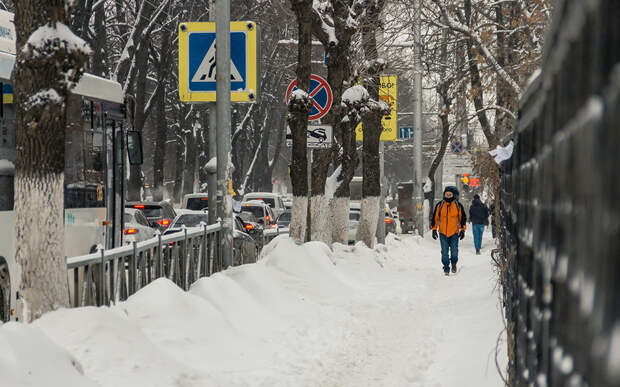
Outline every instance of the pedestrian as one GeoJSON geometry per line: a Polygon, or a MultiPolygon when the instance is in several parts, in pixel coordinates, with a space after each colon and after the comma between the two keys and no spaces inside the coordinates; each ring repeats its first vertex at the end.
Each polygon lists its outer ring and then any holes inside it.
{"type": "Polygon", "coordinates": [[[472,228],[474,240],[474,245],[476,250],[476,254],[480,255],[482,241],[482,237],[484,230],[485,226],[488,225],[489,210],[487,206],[480,200],[480,196],[477,194],[475,194],[469,211],[470,219],[472,224],[472,228]]]}
{"type": "Polygon", "coordinates": [[[458,200],[458,190],[454,186],[449,186],[444,189],[444,198],[435,205],[431,222],[432,235],[433,239],[440,239],[442,261],[444,274],[449,276],[450,270],[450,263],[452,266],[452,273],[457,273],[458,251],[458,242],[464,238],[465,233],[467,216],[463,207],[458,200]]]}

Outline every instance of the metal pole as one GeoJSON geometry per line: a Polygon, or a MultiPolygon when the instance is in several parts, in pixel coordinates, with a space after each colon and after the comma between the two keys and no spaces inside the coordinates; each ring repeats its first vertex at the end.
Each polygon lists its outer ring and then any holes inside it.
{"type": "Polygon", "coordinates": [[[379,150],[380,158],[380,182],[381,192],[379,214],[377,229],[376,234],[377,242],[381,244],[385,244],[385,240],[386,232],[384,211],[385,205],[386,188],[385,184],[384,161],[384,142],[380,140],[380,146],[379,150]]]}
{"type": "Polygon", "coordinates": [[[421,0],[416,0],[415,5],[415,14],[413,30],[414,34],[414,56],[415,96],[414,137],[414,201],[416,205],[416,218],[415,222],[419,235],[424,236],[423,209],[423,190],[422,161],[422,138],[423,134],[422,121],[422,110],[423,106],[422,93],[422,77],[421,54],[421,0]]]}
{"type": "MultiPolygon", "coordinates": [[[[208,193],[208,223],[213,224],[217,222],[218,215],[217,212],[217,174],[212,171],[208,171],[207,191],[208,193]]],[[[208,155],[209,161],[217,155],[217,139],[216,135],[217,121],[217,112],[215,103],[208,103],[209,124],[208,141],[208,155]]],[[[210,0],[209,5],[209,21],[215,21],[215,0],[210,0]]]]}
{"type": "Polygon", "coordinates": [[[225,267],[231,266],[233,254],[232,247],[232,220],[232,199],[228,190],[228,185],[230,178],[230,167],[229,163],[231,147],[231,112],[230,65],[231,61],[230,54],[230,0],[216,0],[216,99],[217,121],[217,197],[218,215],[222,220],[221,256],[225,267]]]}

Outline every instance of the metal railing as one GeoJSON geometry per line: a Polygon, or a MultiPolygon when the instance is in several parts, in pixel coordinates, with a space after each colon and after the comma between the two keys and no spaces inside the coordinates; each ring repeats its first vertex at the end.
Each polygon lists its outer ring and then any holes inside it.
{"type": "Polygon", "coordinates": [[[620,351],[620,216],[620,181],[618,177],[620,136],[620,1],[556,1],[556,16],[547,38],[542,73],[521,99],[518,128],[514,138],[516,144],[512,159],[502,163],[502,250],[493,256],[502,269],[503,297],[508,326],[511,386],[585,386],[608,387],[620,385],[620,370],[617,355],[620,351]]]}
{"type": "Polygon", "coordinates": [[[220,252],[221,224],[193,228],[188,228],[174,234],[158,236],[143,242],[135,242],[130,245],[107,250],[103,250],[87,255],[69,258],[66,263],[69,273],[69,297],[71,305],[75,307],[90,305],[107,305],[124,300],[155,279],[163,277],[168,278],[184,290],[188,290],[190,285],[200,277],[208,276],[224,268],[220,252]]]}
{"type": "MultiPolygon", "coordinates": [[[[201,277],[209,276],[226,268],[222,258],[220,247],[222,226],[218,224],[184,229],[180,232],[168,235],[159,235],[144,242],[134,242],[129,245],[76,257],[68,258],[67,265],[69,272],[69,298],[71,306],[75,307],[91,305],[108,305],[124,300],[152,281],[162,277],[168,278],[184,290],[188,290],[191,284],[201,277]]],[[[259,252],[268,243],[280,234],[287,233],[288,229],[270,229],[259,232],[255,240],[259,252]]],[[[251,263],[239,250],[233,257],[232,266],[251,263]]]]}

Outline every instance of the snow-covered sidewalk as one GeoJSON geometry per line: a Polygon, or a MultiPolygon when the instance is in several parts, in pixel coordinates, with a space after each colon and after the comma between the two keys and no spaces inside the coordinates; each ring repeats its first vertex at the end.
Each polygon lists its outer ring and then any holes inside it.
{"type": "MultiPolygon", "coordinates": [[[[491,240],[485,238],[483,255],[475,256],[470,232],[461,246],[459,274],[445,277],[441,268],[438,242],[408,235],[389,239],[387,245],[371,250],[359,245],[354,247],[335,245],[333,253],[325,245],[314,242],[298,247],[285,237],[279,237],[266,248],[263,259],[256,264],[242,266],[199,280],[187,294],[168,281],[159,279],[125,302],[111,308],[86,308],[56,311],[29,325],[10,323],[0,328],[0,386],[192,386],[501,386],[502,382],[495,366],[495,346],[503,328],[489,255],[491,240]]],[[[499,361],[505,369],[506,355],[502,346],[499,361]]]]}

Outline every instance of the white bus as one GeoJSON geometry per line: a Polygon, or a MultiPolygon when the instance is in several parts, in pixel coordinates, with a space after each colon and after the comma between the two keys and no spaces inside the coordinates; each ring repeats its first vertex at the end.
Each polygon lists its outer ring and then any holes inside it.
{"type": "MultiPolygon", "coordinates": [[[[65,256],[70,257],[89,253],[101,248],[110,248],[122,245],[126,163],[137,164],[142,162],[141,138],[138,132],[128,131],[123,126],[125,119],[125,99],[119,83],[85,73],[67,102],[67,125],[65,133],[64,234],[65,256]]],[[[0,115],[0,290],[1,296],[0,319],[5,321],[9,318],[21,277],[20,269],[14,260],[15,248],[14,177],[15,143],[14,114],[11,75],[15,60],[15,35],[12,21],[13,15],[7,12],[0,11],[0,115]]]]}

